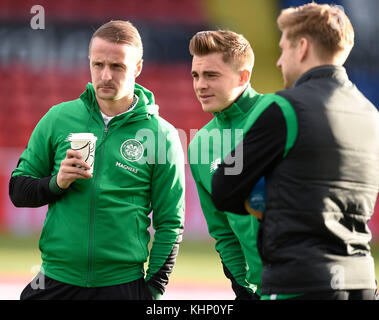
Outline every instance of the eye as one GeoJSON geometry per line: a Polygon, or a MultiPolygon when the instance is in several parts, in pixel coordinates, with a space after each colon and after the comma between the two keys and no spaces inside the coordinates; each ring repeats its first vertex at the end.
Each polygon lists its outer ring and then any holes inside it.
{"type": "Polygon", "coordinates": [[[210,73],[206,75],[208,76],[206,77],[213,79],[217,77],[219,75],[214,73],[210,73]]]}
{"type": "Polygon", "coordinates": [[[92,64],[96,67],[102,67],[103,65],[103,64],[99,62],[95,62],[92,64]]]}
{"type": "Polygon", "coordinates": [[[123,69],[123,66],[119,64],[114,64],[111,66],[115,69],[123,69]]]}

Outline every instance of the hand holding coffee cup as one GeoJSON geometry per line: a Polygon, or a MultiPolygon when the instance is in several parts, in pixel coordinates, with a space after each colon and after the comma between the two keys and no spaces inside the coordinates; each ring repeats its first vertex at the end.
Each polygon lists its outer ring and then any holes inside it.
{"type": "Polygon", "coordinates": [[[90,166],[86,162],[82,160],[82,154],[79,152],[71,149],[67,150],[65,159],[61,163],[61,165],[57,177],[57,183],[60,188],[64,189],[68,188],[71,184],[73,182],[77,179],[85,179],[92,178],[92,174],[90,172],[90,166]]]}
{"type": "Polygon", "coordinates": [[[72,134],[68,139],[71,143],[71,149],[67,150],[65,159],[61,162],[61,166],[58,173],[57,178],[57,183],[60,188],[65,189],[69,187],[76,179],[85,179],[92,178],[93,168],[94,163],[95,143],[97,138],[91,134],[72,134]]]}
{"type": "Polygon", "coordinates": [[[89,168],[91,174],[93,173],[93,169],[95,153],[95,149],[97,137],[95,136],[91,133],[71,133],[68,139],[71,143],[71,149],[80,152],[82,155],[82,160],[86,162],[90,167],[90,170],[89,168]]]}

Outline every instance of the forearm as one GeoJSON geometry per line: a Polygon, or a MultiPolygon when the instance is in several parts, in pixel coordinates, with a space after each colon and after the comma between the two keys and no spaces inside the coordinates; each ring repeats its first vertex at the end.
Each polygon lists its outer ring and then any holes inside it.
{"type": "Polygon", "coordinates": [[[259,180],[269,172],[275,164],[282,159],[285,152],[287,132],[286,123],[281,110],[277,104],[271,104],[260,116],[254,123],[241,143],[229,154],[225,158],[213,175],[212,184],[212,199],[217,209],[244,215],[248,214],[245,207],[245,202],[252,190],[259,180]],[[235,153],[237,149],[243,151],[239,159],[242,163],[242,171],[238,174],[228,174],[227,169],[234,165],[231,159],[235,158],[235,153]]]}
{"type": "Polygon", "coordinates": [[[178,134],[175,130],[168,132],[166,144],[167,148],[166,155],[169,162],[165,164],[157,161],[153,171],[151,187],[151,198],[153,227],[155,231],[153,244],[150,251],[148,268],[146,278],[148,285],[163,294],[171,273],[174,267],[179,248],[182,238],[184,224],[185,198],[185,185],[184,156],[178,134]]]}
{"type": "Polygon", "coordinates": [[[9,184],[9,195],[12,202],[16,207],[38,207],[46,205],[54,202],[61,198],[61,197],[65,190],[60,189],[56,183],[56,176],[50,176],[38,179],[30,177],[22,176],[17,176],[15,177],[11,177],[9,184]]]}
{"type": "Polygon", "coordinates": [[[246,258],[242,250],[241,245],[235,233],[227,235],[219,235],[216,240],[216,249],[220,256],[223,267],[224,272],[226,277],[231,280],[232,283],[237,283],[242,286],[244,286],[246,279],[247,267],[246,258]]]}
{"type": "Polygon", "coordinates": [[[236,296],[236,300],[258,300],[260,299],[259,295],[258,295],[250,290],[245,286],[239,284],[233,275],[223,262],[222,261],[223,269],[224,273],[227,278],[231,281],[231,285],[234,292],[236,296]]]}
{"type": "Polygon", "coordinates": [[[157,231],[154,238],[155,238],[152,246],[149,261],[149,265],[146,278],[148,286],[152,287],[162,294],[164,293],[167,284],[169,280],[169,277],[173,270],[175,264],[179,249],[179,244],[182,242],[183,228],[179,228],[176,238],[172,243],[168,243],[163,239],[167,239],[163,232],[157,231]]]}
{"type": "Polygon", "coordinates": [[[250,294],[245,285],[246,283],[246,275],[247,271],[246,264],[246,260],[239,241],[236,235],[233,231],[226,213],[217,210],[213,204],[208,193],[204,190],[202,186],[197,184],[201,204],[211,237],[215,239],[216,241],[215,247],[220,256],[225,275],[231,282],[233,291],[235,292],[237,299],[250,294]]]}

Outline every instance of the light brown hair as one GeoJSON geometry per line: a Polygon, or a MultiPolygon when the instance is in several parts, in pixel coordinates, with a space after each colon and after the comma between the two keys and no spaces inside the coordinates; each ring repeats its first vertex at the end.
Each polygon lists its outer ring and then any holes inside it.
{"type": "Polygon", "coordinates": [[[341,8],[337,6],[331,6],[327,4],[317,4],[312,2],[295,8],[291,7],[283,10],[277,20],[279,28],[283,33],[285,29],[287,38],[292,44],[296,44],[301,37],[308,37],[316,43],[315,49],[321,58],[326,58],[343,53],[348,56],[354,44],[354,31],[351,23],[349,19],[341,8]]]}
{"type": "Polygon", "coordinates": [[[243,35],[227,30],[219,30],[215,31],[202,31],[195,34],[190,41],[189,48],[190,53],[193,57],[194,55],[203,56],[212,53],[223,53],[223,61],[226,63],[232,63],[238,69],[243,67],[247,67],[251,70],[254,64],[254,54],[249,42],[245,39],[243,35]]]}
{"type": "Polygon", "coordinates": [[[139,52],[140,59],[143,55],[143,46],[142,41],[140,35],[138,31],[132,23],[128,21],[116,20],[112,20],[99,27],[94,33],[91,38],[89,46],[89,51],[93,40],[96,36],[97,37],[110,42],[120,44],[125,44],[136,48],[139,52]]]}

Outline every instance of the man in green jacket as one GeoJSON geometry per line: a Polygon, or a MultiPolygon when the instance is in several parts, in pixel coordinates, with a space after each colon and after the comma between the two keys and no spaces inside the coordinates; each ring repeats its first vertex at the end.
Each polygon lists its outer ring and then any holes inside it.
{"type": "Polygon", "coordinates": [[[90,43],[89,56],[92,81],[79,99],[59,104],[51,108],[37,125],[10,179],[10,197],[17,207],[36,207],[48,204],[48,210],[39,243],[43,261],[40,274],[22,291],[21,299],[158,299],[163,293],[174,265],[182,235],[184,219],[184,158],[178,134],[174,127],[159,116],[153,93],[134,82],[142,69],[142,43],[138,31],[129,21],[111,21],[100,27],[94,34],[90,43]],[[71,133],[93,133],[97,138],[93,175],[78,151],[71,150],[68,138],[71,133]],[[150,253],[147,246],[150,240],[149,226],[151,222],[150,211],[155,232],[150,253]],[[145,275],[144,264],[149,257],[148,267],[145,275]]]}
{"type": "MultiPolygon", "coordinates": [[[[256,245],[256,239],[259,222],[254,216],[246,216],[242,219],[233,214],[217,210],[211,201],[211,183],[213,174],[223,159],[241,140],[250,127],[250,113],[259,102],[262,96],[253,90],[249,83],[254,62],[254,56],[250,44],[243,36],[230,31],[203,31],[196,34],[190,41],[190,52],[193,56],[192,73],[194,89],[204,111],[213,113],[214,118],[196,134],[189,146],[189,161],[192,174],[196,183],[202,209],[207,222],[209,233],[216,241],[216,249],[220,256],[226,277],[230,279],[237,299],[259,299],[262,266],[256,245]]],[[[236,152],[235,166],[232,170],[238,171],[242,169],[238,160],[242,156],[236,152]]]]}

